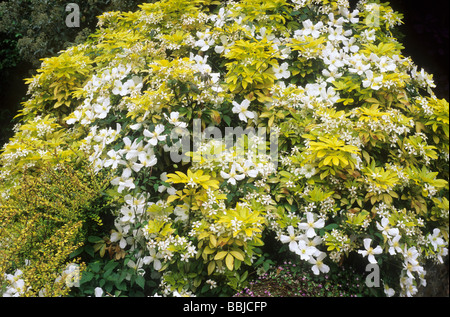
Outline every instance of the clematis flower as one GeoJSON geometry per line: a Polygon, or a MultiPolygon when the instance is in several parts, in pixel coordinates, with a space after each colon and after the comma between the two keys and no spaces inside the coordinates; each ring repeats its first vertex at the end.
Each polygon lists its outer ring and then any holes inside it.
{"type": "Polygon", "coordinates": [[[368,259],[370,263],[375,264],[377,263],[377,261],[374,256],[374,255],[383,253],[382,252],[382,248],[379,246],[375,247],[377,248],[372,248],[371,245],[372,239],[368,238],[367,238],[363,240],[363,245],[364,243],[365,250],[358,250],[358,253],[363,255],[363,257],[368,256],[368,259]]]}
{"type": "Polygon", "coordinates": [[[254,167],[254,165],[252,161],[250,160],[246,160],[239,170],[249,177],[253,178],[257,177],[258,173],[258,170],[251,167],[254,167]]]}
{"type": "Polygon", "coordinates": [[[289,70],[288,69],[288,63],[284,62],[286,63],[283,63],[279,66],[273,66],[273,70],[276,78],[278,79],[285,78],[289,78],[291,74],[289,70]]]}
{"type": "Polygon", "coordinates": [[[128,169],[125,169],[121,176],[111,180],[111,184],[119,187],[117,189],[120,194],[123,190],[127,188],[130,189],[134,189],[135,187],[134,180],[131,176],[131,169],[126,168],[128,169]]]}
{"type": "Polygon", "coordinates": [[[195,46],[200,47],[200,50],[203,51],[207,51],[210,47],[210,46],[214,44],[215,41],[214,40],[211,36],[208,29],[207,28],[205,32],[197,32],[197,36],[199,39],[195,42],[195,46]]]}
{"type": "Polygon", "coordinates": [[[158,142],[159,141],[163,141],[166,139],[166,135],[162,135],[160,134],[164,132],[164,127],[162,124],[158,124],[155,128],[154,132],[151,132],[146,129],[145,129],[143,133],[146,137],[150,138],[149,143],[154,146],[156,146],[158,142]]]}
{"type": "Polygon", "coordinates": [[[104,163],[105,168],[106,167],[110,167],[110,165],[112,169],[116,169],[117,168],[119,164],[125,165],[126,163],[123,159],[122,161],[120,154],[115,151],[112,148],[111,150],[107,152],[107,154],[109,157],[109,159],[106,159],[104,163]]]}
{"type": "Polygon", "coordinates": [[[166,118],[169,122],[170,123],[176,127],[182,128],[186,128],[187,127],[187,123],[180,121],[179,120],[180,115],[179,112],[171,112],[169,117],[168,118],[166,114],[164,114],[166,118]]]}
{"type": "Polygon", "coordinates": [[[320,31],[323,27],[324,26],[322,22],[321,21],[314,25],[313,25],[312,21],[308,19],[308,20],[302,22],[304,29],[302,30],[303,35],[310,35],[315,38],[318,38],[320,35],[320,31]]]}
{"type": "Polygon", "coordinates": [[[97,99],[97,104],[94,105],[94,112],[96,113],[96,117],[100,119],[105,119],[108,113],[111,108],[110,103],[110,98],[108,97],[101,97],[97,99]]]}
{"type": "Polygon", "coordinates": [[[437,251],[438,247],[446,245],[442,237],[441,236],[440,229],[436,228],[433,230],[433,234],[429,234],[427,237],[427,238],[432,245],[435,251],[437,251]]]}
{"type": "Polygon", "coordinates": [[[123,85],[123,83],[119,80],[115,80],[114,83],[114,87],[112,91],[113,94],[118,95],[124,96],[128,94],[128,92],[127,87],[123,85]]]}
{"type": "Polygon", "coordinates": [[[405,261],[415,265],[418,264],[417,257],[418,259],[419,253],[415,246],[411,247],[408,250],[406,245],[405,244],[403,251],[403,254],[405,261]]]}
{"type": "Polygon", "coordinates": [[[362,81],[364,89],[370,87],[375,90],[379,90],[381,88],[381,84],[383,80],[383,76],[381,75],[376,77],[375,78],[373,73],[370,69],[366,71],[365,70],[366,79],[362,81]]]}
{"type": "Polygon", "coordinates": [[[135,139],[132,143],[129,137],[125,137],[124,139],[123,137],[124,145],[125,143],[124,149],[118,151],[123,156],[124,153],[125,155],[126,160],[131,160],[138,157],[139,155],[143,150],[143,144],[141,140],[138,144],[137,139],[135,139]]]}
{"type": "Polygon", "coordinates": [[[311,256],[309,260],[309,263],[313,264],[312,269],[312,270],[315,275],[319,275],[321,271],[323,273],[328,273],[330,269],[327,265],[323,263],[323,259],[326,257],[326,253],[324,252],[322,252],[315,258],[311,256]]]}
{"type": "Polygon", "coordinates": [[[389,219],[384,217],[383,217],[381,221],[381,223],[377,222],[376,225],[379,231],[380,230],[382,232],[383,236],[391,236],[393,237],[398,235],[399,233],[399,232],[398,228],[391,228],[389,224],[389,219]]]}
{"type": "Polygon", "coordinates": [[[126,236],[127,233],[129,229],[129,225],[127,225],[123,227],[118,223],[116,223],[115,226],[117,230],[113,230],[110,237],[110,241],[113,242],[119,242],[119,244],[120,248],[125,249],[127,245],[126,236]]]}
{"type": "Polygon", "coordinates": [[[227,173],[223,171],[220,172],[220,175],[225,179],[227,179],[227,182],[233,185],[236,185],[236,181],[237,181],[241,180],[245,178],[245,175],[243,174],[237,174],[236,171],[236,165],[237,164],[233,163],[229,173],[227,173]]]}
{"type": "Polygon", "coordinates": [[[393,255],[397,253],[401,253],[402,251],[399,241],[401,237],[402,236],[398,234],[393,238],[388,240],[389,246],[390,246],[388,252],[389,250],[389,254],[393,255]]]}
{"type": "Polygon", "coordinates": [[[139,160],[142,165],[142,167],[150,167],[156,165],[157,161],[157,159],[155,155],[153,154],[151,155],[147,153],[140,153],[139,156],[139,160]]]}
{"type": "Polygon", "coordinates": [[[384,285],[384,292],[387,297],[391,297],[395,295],[395,290],[389,287],[389,285],[385,284],[384,285]]]}
{"type": "Polygon", "coordinates": [[[83,116],[83,112],[79,111],[80,110],[75,110],[68,118],[67,120],[66,118],[66,123],[70,125],[74,124],[76,122],[81,120],[83,116]]]}
{"type": "Polygon", "coordinates": [[[315,228],[316,229],[324,228],[323,227],[325,223],[323,219],[318,219],[320,220],[315,221],[314,217],[314,213],[308,212],[306,214],[307,219],[307,223],[299,223],[298,225],[299,229],[306,230],[306,236],[309,238],[316,236],[315,228]]]}
{"type": "Polygon", "coordinates": [[[294,230],[293,226],[288,226],[287,229],[287,231],[289,235],[283,235],[283,233],[280,237],[280,241],[283,243],[289,243],[289,247],[290,251],[297,253],[298,249],[298,241],[300,241],[300,236],[296,236],[294,230]]]}
{"type": "Polygon", "coordinates": [[[143,86],[143,82],[141,77],[137,76],[133,76],[132,78],[127,81],[123,84],[124,89],[126,89],[127,93],[131,93],[139,91],[143,86]]]}
{"type": "Polygon", "coordinates": [[[162,258],[162,255],[153,248],[149,248],[149,252],[150,254],[149,256],[145,256],[143,260],[143,263],[148,265],[149,264],[153,262],[153,268],[158,271],[159,270],[162,268],[162,264],[160,260],[158,259],[162,258]]]}
{"type": "Polygon", "coordinates": [[[316,250],[316,248],[308,245],[307,241],[306,241],[302,239],[298,241],[297,250],[294,252],[299,255],[302,260],[304,260],[308,261],[311,257],[311,256],[315,254],[316,250]]]}
{"type": "Polygon", "coordinates": [[[232,110],[234,114],[235,113],[238,113],[241,120],[247,122],[247,119],[253,119],[255,116],[255,114],[247,109],[249,107],[250,103],[251,102],[247,99],[245,99],[240,104],[234,101],[232,102],[233,106],[232,110]]]}

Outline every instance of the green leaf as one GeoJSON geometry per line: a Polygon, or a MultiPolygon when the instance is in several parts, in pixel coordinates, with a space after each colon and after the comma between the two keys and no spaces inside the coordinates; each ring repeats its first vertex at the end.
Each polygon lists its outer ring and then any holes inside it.
{"type": "Polygon", "coordinates": [[[110,261],[105,265],[104,269],[107,270],[112,270],[118,266],[119,264],[119,263],[114,261],[110,261]]]}
{"type": "Polygon", "coordinates": [[[324,227],[325,230],[330,230],[335,229],[339,227],[339,225],[335,223],[331,223],[333,224],[330,224],[324,227]]]}
{"type": "Polygon", "coordinates": [[[138,284],[143,290],[145,287],[145,278],[143,276],[139,275],[136,278],[136,284],[138,284]]]}

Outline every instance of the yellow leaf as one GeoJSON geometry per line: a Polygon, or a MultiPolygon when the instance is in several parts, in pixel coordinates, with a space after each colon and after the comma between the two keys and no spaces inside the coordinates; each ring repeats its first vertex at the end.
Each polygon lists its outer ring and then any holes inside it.
{"type": "Polygon", "coordinates": [[[203,252],[205,254],[210,254],[214,253],[214,250],[212,249],[207,246],[206,246],[203,252]]]}
{"type": "Polygon", "coordinates": [[[318,151],[317,156],[319,158],[324,157],[327,153],[327,152],[323,150],[319,150],[321,151],[318,151]]]}
{"type": "Polygon", "coordinates": [[[167,203],[171,203],[172,202],[179,198],[179,196],[175,195],[170,195],[167,199],[167,203]]]}
{"type": "Polygon", "coordinates": [[[216,261],[211,261],[208,265],[207,271],[208,269],[208,275],[211,275],[212,274],[214,270],[216,265],[215,262],[216,261]]]}
{"type": "MultiPolygon", "coordinates": [[[[198,236],[198,240],[201,240],[205,238],[210,234],[206,232],[204,232],[202,233],[198,236]]],[[[200,244],[199,247],[201,247],[200,244]]]]}
{"type": "Polygon", "coordinates": [[[231,251],[230,253],[237,259],[241,261],[244,261],[244,256],[241,252],[243,251],[238,252],[240,251],[231,251]]]}
{"type": "Polygon", "coordinates": [[[215,248],[217,247],[217,241],[214,235],[211,235],[210,237],[210,241],[211,245],[215,248]]]}
{"type": "Polygon", "coordinates": [[[339,164],[339,158],[334,156],[332,159],[334,165],[338,166],[339,164]]]}
{"type": "Polygon", "coordinates": [[[233,270],[234,264],[234,257],[229,253],[228,253],[225,259],[225,261],[227,268],[231,271],[233,270]]]}
{"type": "Polygon", "coordinates": [[[218,252],[214,258],[214,260],[220,260],[224,258],[228,253],[227,251],[222,251],[218,252]]]}

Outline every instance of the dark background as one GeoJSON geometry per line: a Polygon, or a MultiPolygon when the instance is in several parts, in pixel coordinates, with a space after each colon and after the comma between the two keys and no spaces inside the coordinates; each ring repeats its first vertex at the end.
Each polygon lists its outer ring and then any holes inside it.
{"type": "Polygon", "coordinates": [[[399,28],[405,37],[401,42],[405,48],[403,56],[411,56],[416,65],[420,68],[424,68],[429,74],[433,74],[436,87],[434,90],[437,97],[449,100],[449,81],[448,77],[449,71],[449,0],[430,0],[426,1],[406,0],[394,0],[390,2],[393,9],[404,14],[403,25],[399,28]]]}
{"type": "MultiPolygon", "coordinates": [[[[404,56],[411,56],[416,65],[420,68],[424,68],[428,73],[433,74],[436,85],[435,93],[440,98],[445,98],[449,101],[449,82],[448,78],[449,58],[448,54],[449,44],[449,0],[430,0],[426,1],[408,0],[393,0],[389,2],[394,10],[404,14],[404,24],[398,28],[405,35],[400,41],[405,47],[404,56]]],[[[11,121],[20,107],[20,103],[26,99],[27,88],[24,84],[23,78],[30,77],[31,65],[23,61],[14,67],[4,69],[0,74],[0,148],[12,135],[11,129],[12,125],[11,121]]],[[[353,4],[357,1],[349,1],[353,4]]]]}

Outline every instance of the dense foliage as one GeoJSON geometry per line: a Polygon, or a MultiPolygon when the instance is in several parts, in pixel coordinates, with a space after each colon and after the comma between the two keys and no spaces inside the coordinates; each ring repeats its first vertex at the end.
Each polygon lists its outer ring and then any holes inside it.
{"type": "MultiPolygon", "coordinates": [[[[5,207],[19,198],[22,176],[38,174],[43,166],[87,162],[95,175],[112,175],[108,190],[97,188],[111,211],[110,218],[85,237],[84,245],[68,256],[68,263],[76,256],[86,265],[78,286],[72,288],[72,295],[231,295],[246,286],[250,274],[277,254],[265,254],[263,248],[270,243],[282,244],[281,253],[294,255],[317,276],[356,257],[366,263],[378,265],[386,294],[413,296],[426,280],[425,261],[441,261],[448,251],[448,163],[449,155],[448,102],[435,97],[432,76],[417,68],[411,59],[402,55],[402,46],[392,34],[402,17],[387,5],[376,1],[360,1],[353,11],[345,0],[273,0],[269,1],[247,0],[236,2],[166,0],[141,6],[137,12],[111,12],[101,15],[98,30],[85,42],[44,61],[37,75],[28,80],[30,97],[21,111],[22,124],[16,127],[16,136],[4,147],[0,159],[1,192],[5,207]]],[[[4,292],[15,293],[14,276],[26,269],[26,255],[10,264],[4,292]]],[[[21,283],[36,292],[40,291],[27,277],[21,283]]]]}
{"type": "Polygon", "coordinates": [[[70,11],[66,11],[66,7],[72,1],[50,0],[45,1],[29,0],[15,0],[0,2],[0,37],[3,41],[0,54],[8,52],[1,61],[0,68],[14,66],[21,61],[26,61],[37,67],[41,64],[39,59],[57,54],[61,50],[85,40],[88,35],[94,30],[97,22],[97,16],[106,11],[124,10],[122,11],[134,10],[142,1],[129,0],[125,1],[112,0],[92,0],[79,3],[80,17],[80,27],[66,27],[65,20],[70,11]]]}

